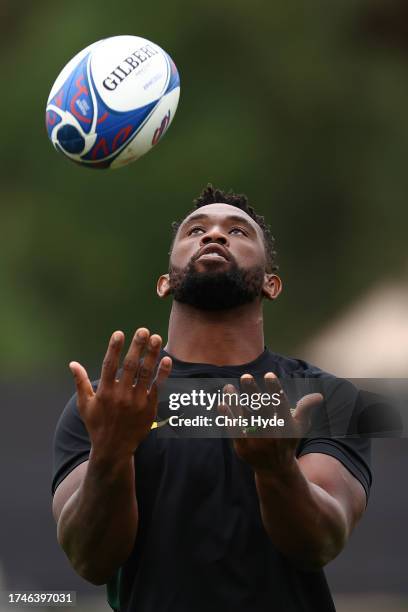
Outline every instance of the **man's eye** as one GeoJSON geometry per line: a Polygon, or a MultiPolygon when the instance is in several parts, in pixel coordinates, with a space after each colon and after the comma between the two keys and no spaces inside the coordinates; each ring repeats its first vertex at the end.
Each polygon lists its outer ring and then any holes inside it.
{"type": "Polygon", "coordinates": [[[191,228],[188,232],[188,235],[191,235],[196,233],[200,231],[204,232],[205,230],[201,227],[197,227],[199,226],[191,228]]]}
{"type": "Polygon", "coordinates": [[[233,227],[230,231],[230,233],[237,232],[242,233],[240,234],[246,235],[246,232],[242,229],[238,227],[234,228],[233,227]]]}

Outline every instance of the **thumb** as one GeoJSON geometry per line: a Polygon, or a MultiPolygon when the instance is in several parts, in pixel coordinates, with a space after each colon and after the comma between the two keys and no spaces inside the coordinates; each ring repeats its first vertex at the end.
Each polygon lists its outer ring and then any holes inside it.
{"type": "Polygon", "coordinates": [[[78,399],[78,404],[85,402],[89,398],[93,397],[94,391],[85,368],[77,362],[74,361],[69,363],[69,367],[74,378],[78,399]]]}
{"type": "Polygon", "coordinates": [[[319,393],[312,393],[304,396],[297,402],[295,410],[292,415],[294,420],[305,430],[309,429],[311,422],[311,417],[313,408],[319,405],[324,399],[323,395],[319,393]]]}

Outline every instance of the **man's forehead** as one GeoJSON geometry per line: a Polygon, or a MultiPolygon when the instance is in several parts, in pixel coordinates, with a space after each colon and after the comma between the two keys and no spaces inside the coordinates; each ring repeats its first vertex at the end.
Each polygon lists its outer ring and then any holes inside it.
{"type": "Polygon", "coordinates": [[[190,213],[184,220],[182,224],[183,225],[195,219],[206,219],[204,218],[215,219],[218,221],[222,219],[232,219],[236,221],[241,220],[251,226],[258,231],[260,231],[258,224],[246,212],[239,208],[229,204],[223,203],[216,203],[202,206],[190,213]]]}

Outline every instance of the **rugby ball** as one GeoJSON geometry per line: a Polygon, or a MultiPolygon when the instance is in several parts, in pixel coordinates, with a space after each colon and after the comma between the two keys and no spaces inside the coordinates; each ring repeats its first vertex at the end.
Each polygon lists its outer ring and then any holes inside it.
{"type": "Polygon", "coordinates": [[[137,36],[123,35],[100,40],[81,51],[63,68],[52,87],[46,106],[46,126],[49,138],[54,147],[72,161],[86,167],[102,169],[122,167],[138,159],[158,143],[174,118],[180,94],[180,80],[176,66],[167,53],[156,44],[137,36]]]}

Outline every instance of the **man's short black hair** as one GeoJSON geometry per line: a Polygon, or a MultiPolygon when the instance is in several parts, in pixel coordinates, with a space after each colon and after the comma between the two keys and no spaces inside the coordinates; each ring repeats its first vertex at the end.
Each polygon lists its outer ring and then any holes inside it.
{"type": "MultiPolygon", "coordinates": [[[[262,230],[263,234],[267,260],[267,272],[272,273],[276,272],[278,269],[276,262],[275,238],[272,234],[270,226],[266,222],[263,216],[257,214],[252,206],[248,202],[248,197],[244,194],[236,194],[231,190],[227,192],[214,187],[210,183],[203,190],[199,196],[193,201],[195,210],[203,206],[216,203],[225,203],[236,207],[247,213],[259,226],[262,230]]],[[[171,253],[176,235],[179,228],[184,219],[180,221],[173,221],[172,226],[173,234],[170,252],[171,253]]],[[[190,211],[185,218],[193,211],[190,211]]]]}

